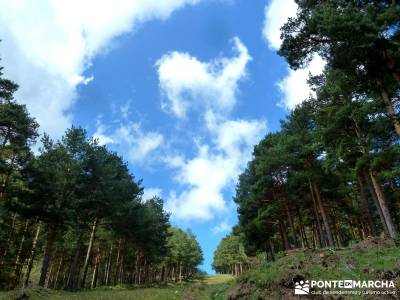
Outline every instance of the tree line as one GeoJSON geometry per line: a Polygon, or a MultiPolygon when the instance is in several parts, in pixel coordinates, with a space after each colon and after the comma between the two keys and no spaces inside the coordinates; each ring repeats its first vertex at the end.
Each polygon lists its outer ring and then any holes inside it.
{"type": "Polygon", "coordinates": [[[243,244],[239,235],[232,233],[222,239],[214,253],[214,256],[212,266],[214,270],[218,273],[223,274],[240,275],[244,271],[249,268],[250,259],[246,254],[243,244]]]}
{"type": "Polygon", "coordinates": [[[308,82],[313,92],[282,121],[280,130],[266,135],[254,149],[253,158],[240,176],[234,200],[238,206],[239,223],[235,231],[241,234],[248,255],[263,251],[272,257],[276,251],[302,247],[332,247],[345,246],[354,241],[364,239],[369,236],[383,235],[397,239],[400,225],[400,117],[400,5],[398,1],[335,1],[296,1],[298,8],[297,15],[289,20],[281,29],[282,45],[278,53],[283,56],[294,70],[304,67],[318,54],[326,63],[322,76],[310,76],[308,82]]]}
{"type": "Polygon", "coordinates": [[[4,78],[0,68],[0,289],[10,289],[37,284],[42,287],[73,290],[83,288],[93,288],[100,285],[130,284],[145,285],[186,280],[195,274],[203,258],[201,249],[194,235],[171,226],[161,198],[142,199],[143,193],[142,181],[136,179],[130,172],[127,165],[119,155],[100,145],[97,140],[89,137],[83,128],[71,127],[60,140],[54,140],[45,134],[41,139],[41,146],[35,155],[32,149],[39,137],[37,121],[29,115],[25,105],[18,104],[13,96],[18,87],[15,83],[4,78]]]}

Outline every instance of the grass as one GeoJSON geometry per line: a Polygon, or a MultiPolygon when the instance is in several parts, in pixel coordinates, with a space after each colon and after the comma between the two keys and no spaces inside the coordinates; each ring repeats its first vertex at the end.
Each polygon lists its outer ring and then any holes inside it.
{"type": "MultiPolygon", "coordinates": [[[[400,248],[395,245],[393,241],[381,239],[373,239],[364,241],[350,248],[342,249],[323,249],[315,250],[309,249],[293,251],[289,253],[280,253],[275,261],[267,265],[260,261],[260,265],[242,275],[237,279],[230,275],[211,275],[186,283],[148,288],[136,288],[128,286],[104,287],[92,290],[76,292],[56,291],[44,289],[31,289],[24,291],[0,292],[0,299],[9,300],[14,300],[25,293],[30,297],[19,299],[42,300],[40,299],[63,300],[111,300],[129,299],[152,300],[223,300],[228,298],[228,294],[240,292],[244,295],[242,299],[281,299],[288,295],[293,295],[293,279],[299,276],[312,280],[343,280],[347,279],[360,280],[378,280],[389,274],[400,274],[400,248]]],[[[400,277],[396,275],[396,287],[400,287],[400,277]]],[[[348,296],[345,299],[362,299],[357,297],[348,296]]]]}
{"type": "MultiPolygon", "coordinates": [[[[273,294],[279,299],[284,293],[293,294],[293,279],[299,276],[306,279],[313,280],[343,280],[347,279],[358,280],[378,280],[390,272],[396,273],[396,270],[400,270],[400,248],[395,246],[367,244],[360,247],[356,246],[351,248],[337,250],[331,249],[295,251],[288,254],[281,254],[280,258],[266,266],[264,265],[247,272],[239,278],[239,282],[243,285],[250,285],[252,288],[251,294],[254,296],[259,294],[272,297],[273,294]]],[[[345,299],[362,299],[348,297],[345,299]]]]}
{"type": "Polygon", "coordinates": [[[119,286],[107,288],[103,287],[88,291],[71,292],[63,291],[57,291],[46,289],[40,289],[36,288],[23,291],[22,290],[3,293],[0,293],[0,299],[9,300],[13,300],[25,294],[30,297],[25,299],[36,300],[48,299],[55,300],[115,300],[126,299],[161,300],[204,300],[208,299],[219,300],[226,299],[227,291],[234,285],[234,277],[229,275],[209,275],[201,279],[186,283],[150,288],[135,288],[127,286],[119,286]]]}
{"type": "Polygon", "coordinates": [[[219,274],[215,275],[209,275],[204,277],[203,282],[209,285],[222,284],[228,283],[232,281],[235,277],[231,275],[222,274],[219,274]]]}

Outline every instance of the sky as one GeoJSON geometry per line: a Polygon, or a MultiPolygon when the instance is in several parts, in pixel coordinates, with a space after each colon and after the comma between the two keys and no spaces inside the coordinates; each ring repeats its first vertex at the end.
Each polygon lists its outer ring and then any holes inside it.
{"type": "Polygon", "coordinates": [[[156,195],[164,198],[165,208],[171,215],[171,223],[183,229],[192,229],[200,243],[205,257],[201,268],[210,273],[213,253],[219,242],[237,222],[236,207],[233,198],[238,177],[252,157],[253,147],[269,132],[279,130],[280,122],[296,104],[307,98],[310,92],[306,83],[308,75],[320,73],[324,65],[321,58],[315,56],[307,68],[293,72],[277,53],[281,43],[279,30],[288,18],[295,15],[297,7],[293,0],[73,0],[66,1],[48,0],[0,0],[0,5],[4,13],[0,13],[0,55],[4,76],[20,84],[16,99],[27,106],[40,125],[40,133],[46,132],[57,140],[70,125],[81,126],[102,143],[123,156],[136,179],[143,179],[144,200],[156,195]]]}

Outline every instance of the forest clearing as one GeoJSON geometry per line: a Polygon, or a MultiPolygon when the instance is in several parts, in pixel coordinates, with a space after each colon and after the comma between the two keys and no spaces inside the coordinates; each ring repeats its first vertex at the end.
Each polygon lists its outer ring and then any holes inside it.
{"type": "MultiPolygon", "coordinates": [[[[294,279],[317,278],[330,280],[335,279],[373,280],[377,278],[393,279],[397,288],[393,290],[396,294],[400,294],[400,248],[391,240],[375,238],[371,238],[365,241],[347,248],[337,249],[300,249],[286,253],[280,253],[273,262],[266,263],[261,261],[248,271],[237,277],[230,275],[205,275],[181,284],[169,284],[165,286],[155,286],[146,288],[120,285],[112,287],[102,287],[87,291],[72,292],[35,288],[0,293],[0,299],[9,300],[23,299],[40,300],[44,299],[65,300],[74,299],[78,300],[91,299],[106,300],[110,299],[173,300],[234,300],[257,299],[297,299],[292,297],[294,286],[294,279]]],[[[365,299],[394,299],[390,296],[386,297],[378,296],[360,296],[354,295],[345,298],[354,300],[365,299]]],[[[314,299],[336,299],[335,297],[321,296],[314,296],[314,299]]]]}

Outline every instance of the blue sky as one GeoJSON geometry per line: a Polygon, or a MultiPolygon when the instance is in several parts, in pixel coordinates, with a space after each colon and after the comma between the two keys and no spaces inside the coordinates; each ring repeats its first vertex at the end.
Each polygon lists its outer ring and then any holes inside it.
{"type": "Polygon", "coordinates": [[[237,177],[250,159],[253,146],[268,132],[279,129],[279,122],[298,101],[307,97],[309,90],[305,83],[308,73],[319,73],[324,63],[317,56],[306,70],[290,71],[286,63],[275,53],[280,44],[279,27],[297,10],[293,1],[190,0],[74,1],[56,2],[41,0],[34,5],[28,0],[17,5],[12,1],[0,0],[8,12],[8,16],[0,15],[0,52],[6,75],[21,85],[17,97],[20,102],[25,103],[41,125],[41,130],[57,138],[72,124],[84,127],[102,143],[121,154],[128,161],[130,169],[137,178],[142,178],[146,197],[159,194],[165,201],[165,207],[171,214],[171,223],[184,229],[191,228],[201,244],[205,259],[202,267],[210,273],[213,252],[220,241],[237,221],[236,208],[232,200],[237,177]]]}

